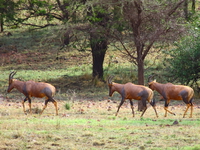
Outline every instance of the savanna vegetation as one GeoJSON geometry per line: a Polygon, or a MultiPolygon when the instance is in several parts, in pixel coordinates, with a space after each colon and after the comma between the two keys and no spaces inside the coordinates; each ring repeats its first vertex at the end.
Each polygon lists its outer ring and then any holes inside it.
{"type": "Polygon", "coordinates": [[[199,134],[200,117],[199,94],[200,50],[199,1],[178,0],[166,1],[154,0],[150,1],[130,0],[123,1],[113,0],[99,0],[95,1],[81,0],[74,1],[68,0],[45,1],[37,0],[0,0],[0,136],[0,149],[85,149],[153,149],[157,150],[170,149],[196,150],[200,149],[199,134]],[[175,84],[183,84],[191,87],[195,90],[193,118],[189,118],[190,109],[184,119],[182,117],[187,105],[182,101],[171,101],[168,109],[177,115],[168,114],[165,118],[164,103],[161,96],[155,91],[156,108],[159,116],[157,119],[153,109],[148,103],[148,109],[141,119],[141,105],[134,101],[135,118],[133,118],[129,101],[124,103],[116,117],[115,114],[121,98],[116,92],[111,99],[108,95],[108,87],[106,81],[110,75],[114,75],[113,82],[122,83],[131,82],[148,86],[148,78],[151,74],[158,82],[163,83],[171,82],[175,84]],[[9,74],[13,71],[17,71],[15,78],[22,81],[30,80],[48,82],[56,87],[56,93],[55,98],[58,103],[58,116],[55,116],[55,109],[53,104],[49,103],[41,116],[39,115],[44,105],[44,99],[32,98],[32,115],[28,113],[28,102],[24,103],[28,114],[24,114],[21,101],[26,97],[14,88],[11,93],[7,93],[9,74]]]}

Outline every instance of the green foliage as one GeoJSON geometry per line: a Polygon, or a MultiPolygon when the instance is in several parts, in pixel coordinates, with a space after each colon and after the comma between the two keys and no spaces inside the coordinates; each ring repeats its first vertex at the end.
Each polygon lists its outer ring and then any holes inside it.
{"type": "Polygon", "coordinates": [[[171,58],[169,59],[168,60],[170,64],[169,71],[172,76],[174,76],[174,79],[176,79],[183,84],[189,84],[191,81],[191,84],[197,83],[197,82],[200,77],[199,75],[200,73],[200,33],[199,31],[193,34],[193,36],[189,36],[184,39],[179,43],[176,43],[176,48],[170,51],[169,55],[170,53],[171,58]]]}
{"type": "Polygon", "coordinates": [[[35,4],[39,7],[42,7],[46,4],[48,3],[44,0],[43,1],[39,0],[33,0],[29,2],[33,3],[31,4],[35,4]]]}
{"type": "Polygon", "coordinates": [[[15,8],[16,7],[18,6],[18,3],[11,0],[0,0],[0,19],[2,16],[5,20],[4,21],[8,22],[12,20],[14,20],[14,16],[16,15],[15,8]]]}

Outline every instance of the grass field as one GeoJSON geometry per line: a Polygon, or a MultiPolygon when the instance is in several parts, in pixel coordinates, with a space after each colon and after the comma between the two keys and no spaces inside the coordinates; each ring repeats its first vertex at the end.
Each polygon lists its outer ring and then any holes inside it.
{"type": "MultiPolygon", "coordinates": [[[[44,113],[40,116],[38,114],[42,107],[43,101],[36,99],[33,102],[33,114],[24,115],[20,101],[18,100],[5,99],[1,98],[0,113],[0,141],[1,139],[0,149],[67,149],[71,150],[75,149],[79,150],[80,149],[130,149],[164,149],[175,150],[180,149],[197,150],[200,146],[200,136],[199,131],[200,121],[199,117],[200,113],[200,108],[196,105],[194,108],[194,113],[193,118],[182,118],[183,113],[185,109],[185,105],[177,104],[172,102],[171,110],[176,113],[176,117],[169,114],[165,119],[164,116],[163,102],[157,102],[157,110],[159,114],[159,118],[156,118],[153,109],[149,106],[143,118],[140,118],[141,112],[137,112],[133,119],[130,106],[128,102],[122,106],[117,117],[115,115],[119,101],[105,99],[99,100],[90,100],[78,99],[71,101],[58,101],[59,107],[59,115],[55,117],[55,110],[53,104],[49,103],[44,113]],[[66,111],[65,107],[66,103],[70,105],[70,109],[66,111]]],[[[28,110],[28,105],[25,106],[28,110]]],[[[187,116],[189,117],[189,111],[187,116]]]]}
{"type": "MultiPolygon", "coordinates": [[[[114,116],[121,98],[117,93],[111,98],[108,97],[108,88],[106,84],[97,80],[92,80],[91,74],[92,60],[90,51],[80,52],[74,49],[70,49],[66,48],[58,53],[59,45],[59,41],[54,34],[48,33],[52,30],[42,31],[29,32],[11,31],[13,35],[12,37],[1,36],[0,45],[0,116],[0,149],[10,150],[43,149],[49,149],[86,150],[107,149],[111,150],[136,149],[142,150],[146,149],[159,150],[167,149],[172,150],[200,150],[200,118],[200,108],[198,98],[195,98],[194,107],[193,118],[189,118],[190,109],[188,112],[186,118],[182,118],[186,105],[182,102],[171,102],[169,109],[174,112],[176,116],[170,114],[164,119],[164,102],[159,101],[159,97],[156,93],[157,109],[160,118],[155,117],[154,110],[149,106],[142,119],[140,118],[141,112],[137,112],[137,102],[134,100],[135,112],[135,117],[133,118],[131,112],[130,104],[127,102],[121,107],[118,116],[114,116]],[[55,98],[58,102],[59,110],[59,115],[55,117],[55,109],[53,104],[49,103],[43,114],[39,116],[41,109],[44,104],[44,100],[33,98],[32,103],[33,114],[24,115],[21,103],[24,96],[15,90],[8,94],[6,92],[8,85],[8,74],[14,70],[18,71],[14,78],[24,81],[31,80],[48,82],[54,85],[58,89],[55,98]]],[[[128,61],[126,57],[112,49],[109,49],[106,55],[104,67],[105,80],[109,74],[115,74],[114,82],[124,83],[129,81],[137,82],[135,66],[128,61]]],[[[157,66],[154,66],[157,72],[162,71],[157,68],[163,66],[157,61],[157,66]]],[[[26,108],[28,112],[28,105],[26,102],[26,108]]],[[[148,60],[149,63],[154,60],[148,60]]]]}

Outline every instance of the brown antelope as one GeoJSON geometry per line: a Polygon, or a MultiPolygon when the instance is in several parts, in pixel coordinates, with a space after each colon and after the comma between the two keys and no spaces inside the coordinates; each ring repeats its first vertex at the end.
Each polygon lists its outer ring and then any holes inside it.
{"type": "Polygon", "coordinates": [[[187,107],[184,113],[183,118],[185,117],[186,113],[191,106],[191,109],[190,118],[192,118],[193,106],[193,102],[192,104],[194,92],[192,88],[187,86],[181,85],[175,85],[171,83],[162,84],[155,81],[150,80],[151,77],[149,77],[148,81],[149,86],[152,90],[156,90],[158,93],[162,95],[165,101],[165,107],[164,105],[165,113],[165,117],[167,116],[167,112],[171,113],[171,114],[175,115],[176,114],[168,110],[168,106],[170,102],[170,100],[182,100],[186,103],[187,107]]]}
{"type": "Polygon", "coordinates": [[[133,116],[134,118],[134,109],[132,99],[137,100],[141,100],[143,104],[144,108],[143,113],[142,111],[141,118],[145,112],[147,108],[146,101],[148,101],[152,106],[155,112],[157,117],[158,117],[157,112],[155,106],[155,101],[153,99],[153,92],[150,88],[140,85],[136,85],[132,83],[120,84],[112,82],[112,78],[114,77],[110,77],[108,78],[109,96],[112,96],[115,91],[116,91],[120,94],[122,98],[117,110],[116,115],[117,117],[120,108],[123,104],[126,99],[129,99],[131,106],[133,116]]]}
{"type": "Polygon", "coordinates": [[[50,84],[42,82],[28,81],[25,82],[17,80],[18,79],[13,79],[13,76],[17,73],[15,72],[11,72],[9,76],[9,85],[7,90],[8,94],[13,88],[16,88],[19,92],[23,93],[26,97],[25,98],[22,102],[24,114],[25,113],[26,115],[24,103],[28,100],[29,104],[29,110],[30,114],[32,113],[31,108],[31,97],[43,98],[44,97],[46,98],[44,107],[40,114],[41,115],[46,107],[47,107],[48,102],[50,101],[54,104],[56,111],[56,115],[58,115],[58,112],[57,103],[53,98],[54,95],[56,90],[55,87],[50,84]]]}

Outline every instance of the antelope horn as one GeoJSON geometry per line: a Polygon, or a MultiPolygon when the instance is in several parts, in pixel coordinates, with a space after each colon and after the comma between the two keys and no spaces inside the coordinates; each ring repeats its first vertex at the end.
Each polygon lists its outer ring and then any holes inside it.
{"type": "Polygon", "coordinates": [[[14,71],[12,72],[11,72],[9,76],[9,80],[11,80],[16,73],[18,71],[14,71]]]}
{"type": "Polygon", "coordinates": [[[148,78],[148,82],[151,82],[152,81],[152,77],[154,77],[154,75],[150,75],[148,78]]]}
{"type": "Polygon", "coordinates": [[[108,79],[108,84],[111,84],[112,82],[112,80],[114,76],[109,76],[108,79]]]}

